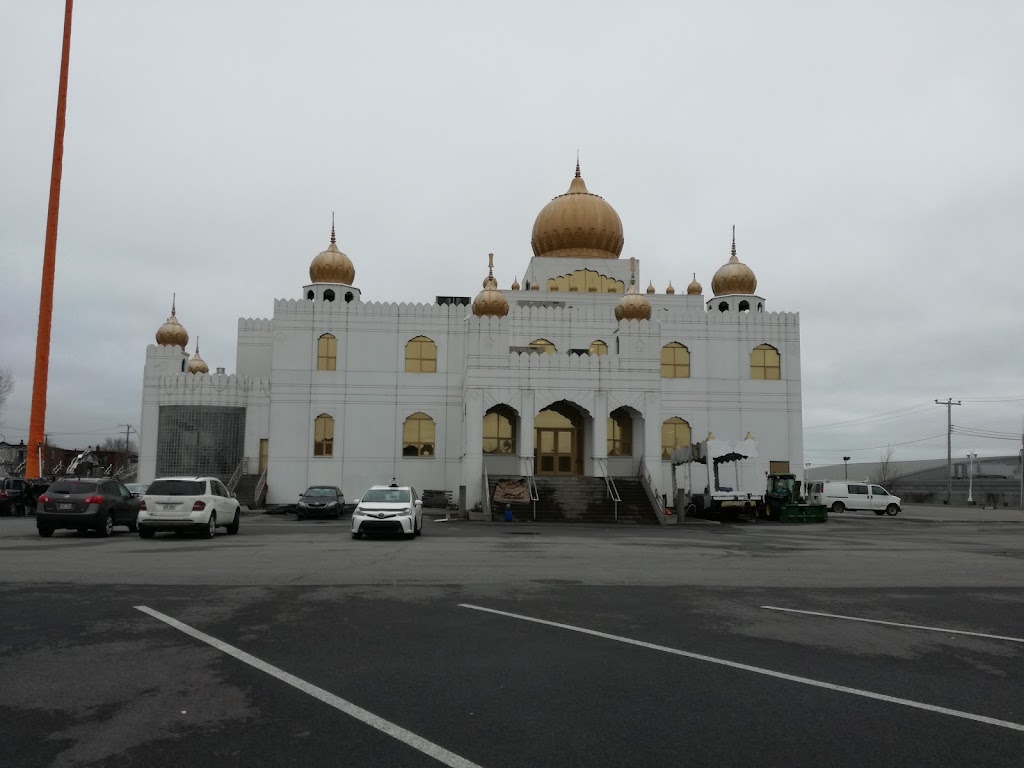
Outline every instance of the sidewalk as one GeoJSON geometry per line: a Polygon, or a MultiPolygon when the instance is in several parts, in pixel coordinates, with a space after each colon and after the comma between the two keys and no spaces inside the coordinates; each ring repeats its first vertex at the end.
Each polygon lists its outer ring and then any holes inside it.
{"type": "MultiPolygon", "coordinates": [[[[937,505],[905,504],[896,519],[929,522],[1005,523],[1009,522],[1024,523],[1024,510],[1008,508],[985,509],[981,507],[968,507],[937,505]]],[[[841,514],[829,513],[829,521],[846,518],[875,518],[874,512],[854,512],[848,511],[841,514]]]]}

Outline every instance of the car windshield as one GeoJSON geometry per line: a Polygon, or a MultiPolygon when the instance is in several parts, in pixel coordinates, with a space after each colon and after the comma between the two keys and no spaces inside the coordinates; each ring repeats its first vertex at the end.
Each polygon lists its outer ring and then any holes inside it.
{"type": "Polygon", "coordinates": [[[308,497],[335,497],[337,492],[331,487],[311,487],[305,491],[304,495],[308,497]]]}
{"type": "Polygon", "coordinates": [[[98,488],[98,483],[82,481],[58,481],[49,487],[49,492],[54,493],[79,494],[94,493],[98,488]]]}
{"type": "Polygon", "coordinates": [[[384,488],[380,489],[371,489],[366,492],[362,499],[363,502],[390,503],[408,503],[410,499],[409,489],[400,488],[384,488]]]}
{"type": "Polygon", "coordinates": [[[180,496],[195,496],[204,495],[205,491],[205,482],[201,481],[185,480],[156,480],[151,484],[146,492],[149,495],[180,496]]]}

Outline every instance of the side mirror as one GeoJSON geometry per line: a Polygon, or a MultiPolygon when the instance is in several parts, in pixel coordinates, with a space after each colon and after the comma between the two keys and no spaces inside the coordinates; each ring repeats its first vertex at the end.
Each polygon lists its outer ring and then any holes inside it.
{"type": "Polygon", "coordinates": [[[417,508],[421,508],[422,506],[422,500],[416,500],[414,503],[417,508]]]}
{"type": "Polygon", "coordinates": [[[354,502],[353,503],[357,505],[359,504],[361,500],[360,498],[356,498],[354,502]]]}

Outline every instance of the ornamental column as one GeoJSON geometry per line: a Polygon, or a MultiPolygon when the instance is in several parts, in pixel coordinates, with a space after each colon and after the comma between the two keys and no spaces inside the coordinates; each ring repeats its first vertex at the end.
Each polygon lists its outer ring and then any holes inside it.
{"type": "Polygon", "coordinates": [[[519,420],[519,432],[517,444],[517,451],[520,461],[519,471],[525,473],[527,464],[532,467],[532,472],[536,474],[536,467],[532,466],[535,453],[535,392],[531,390],[526,390],[522,392],[519,420]]]}
{"type": "Polygon", "coordinates": [[[466,503],[469,510],[482,500],[483,455],[482,449],[483,429],[483,401],[481,389],[468,389],[465,394],[464,417],[464,450],[462,483],[466,489],[466,503]]]}
{"type": "Polygon", "coordinates": [[[605,477],[605,462],[600,461],[607,459],[607,432],[609,411],[608,410],[608,391],[596,391],[594,399],[594,405],[592,437],[592,444],[591,448],[594,461],[594,477],[605,477]]]}

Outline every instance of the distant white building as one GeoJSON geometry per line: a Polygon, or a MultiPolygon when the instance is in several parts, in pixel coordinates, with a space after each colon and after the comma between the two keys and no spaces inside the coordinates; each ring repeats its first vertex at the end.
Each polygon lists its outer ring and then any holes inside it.
{"type": "Polygon", "coordinates": [[[210,373],[197,348],[190,359],[187,333],[173,312],[146,351],[139,480],[188,472],[230,476],[241,463],[248,474],[266,473],[269,503],[290,502],[309,484],[340,485],[351,500],[372,484],[396,479],[423,489],[447,490],[471,509],[481,498],[484,467],[494,475],[636,476],[643,464],[662,495],[672,487],[671,449],[713,435],[725,439],[756,438],[761,458],[743,463],[741,481],[761,486],[767,470],[803,472],[799,316],[768,311],[753,272],[733,254],[712,279],[713,298],[705,297],[695,277],[683,294],[649,286],[640,293],[635,260],[622,260],[623,226],[612,205],[587,190],[578,168],[567,192],[554,198],[538,215],[532,234],[533,252],[522,281],[501,289],[490,267],[475,300],[451,296],[414,304],[369,300],[356,285],[354,264],[337,246],[333,226],[329,247],[311,261],[308,281],[294,298],[277,299],[270,319],[239,319],[235,374],[210,373]]]}

